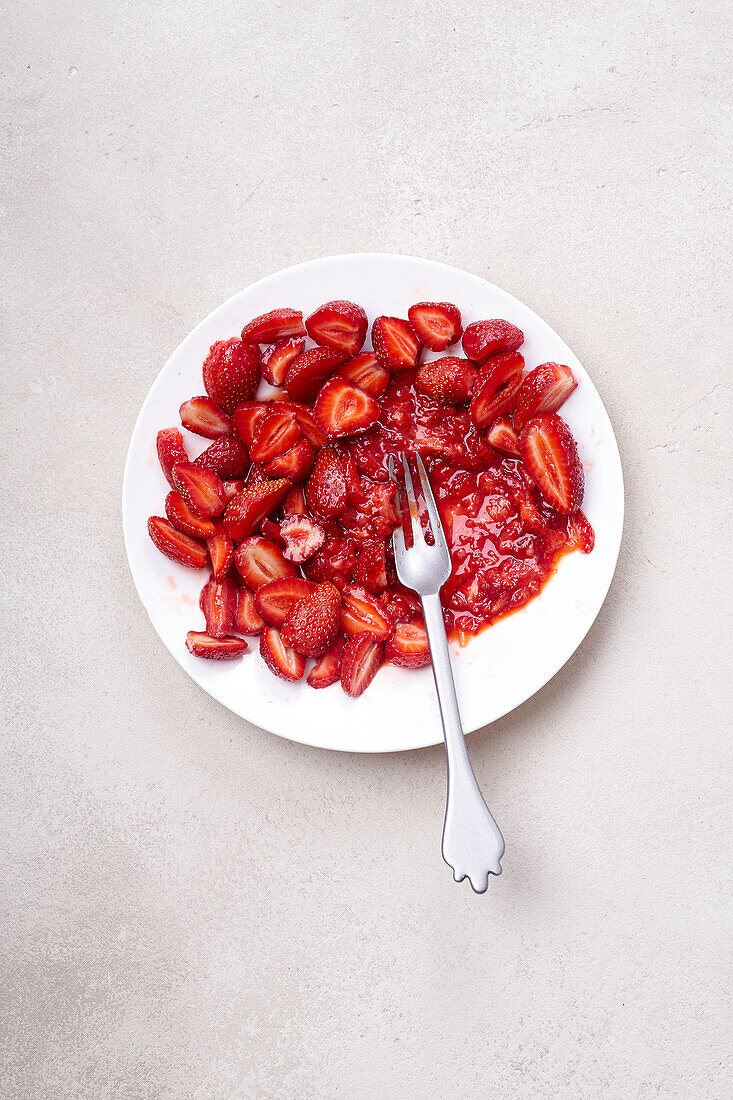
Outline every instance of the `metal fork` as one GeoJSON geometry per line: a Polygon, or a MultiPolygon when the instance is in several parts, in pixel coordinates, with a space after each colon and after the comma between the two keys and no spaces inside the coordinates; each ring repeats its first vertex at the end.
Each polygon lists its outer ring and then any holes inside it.
{"type": "MultiPolygon", "coordinates": [[[[482,893],[487,890],[489,874],[499,875],[502,869],[500,862],[505,849],[503,837],[481,794],[468,757],[452,671],[439,592],[451,574],[450,554],[426,470],[419,454],[414,455],[435,545],[426,542],[421,522],[408,458],[403,453],[404,486],[412,529],[412,548],[405,545],[404,524],[393,531],[393,544],[397,574],[401,582],[419,595],[422,605],[445,741],[448,774],[446,811],[442,842],[442,856],[453,870],[455,882],[468,877],[475,892],[482,893]]],[[[395,469],[394,456],[389,456],[390,478],[401,488],[395,469]]]]}

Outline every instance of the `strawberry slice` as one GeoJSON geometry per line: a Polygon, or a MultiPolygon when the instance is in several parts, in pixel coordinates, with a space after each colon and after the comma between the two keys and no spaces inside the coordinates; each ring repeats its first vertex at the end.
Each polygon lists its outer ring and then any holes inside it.
{"type": "Polygon", "coordinates": [[[443,351],[459,340],[463,332],[460,310],[454,304],[446,302],[420,302],[410,307],[408,314],[409,321],[420,342],[431,351],[443,351]]]}
{"type": "Polygon", "coordinates": [[[578,385],[569,366],[551,362],[547,362],[535,368],[524,379],[518,393],[514,415],[514,424],[518,432],[528,423],[528,421],[541,413],[555,413],[578,385]]]}
{"type": "Polygon", "coordinates": [[[260,653],[267,666],[274,675],[287,681],[294,682],[301,680],[305,672],[306,664],[306,658],[284,644],[278,629],[272,626],[266,626],[260,636],[260,653]]]}
{"type": "Polygon", "coordinates": [[[247,586],[255,592],[264,585],[279,578],[296,576],[296,567],[285,559],[279,549],[271,542],[260,536],[252,536],[242,541],[235,552],[235,563],[238,571],[247,586]]]}
{"type": "Polygon", "coordinates": [[[342,599],[341,628],[348,637],[366,631],[379,641],[387,641],[394,634],[394,624],[389,614],[376,598],[360,586],[349,585],[343,588],[342,599]]]}
{"type": "Polygon", "coordinates": [[[311,470],[314,460],[314,453],[313,449],[306,439],[300,439],[292,448],[283,455],[275,458],[265,466],[264,471],[268,478],[287,478],[291,483],[303,480],[311,470]]]}
{"type": "Polygon", "coordinates": [[[179,531],[191,537],[207,539],[215,534],[215,527],[211,520],[200,517],[189,508],[177,490],[172,490],[167,496],[165,502],[165,512],[170,523],[179,531]]]}
{"type": "Polygon", "coordinates": [[[239,479],[235,480],[227,480],[223,479],[222,483],[227,502],[231,500],[234,496],[244,488],[245,484],[244,480],[239,479]]]}
{"type": "Polygon", "coordinates": [[[304,352],[289,367],[285,383],[288,394],[293,401],[310,402],[314,401],[322,385],[348,357],[345,353],[328,348],[317,347],[304,352]]]}
{"type": "Polygon", "coordinates": [[[282,627],[282,639],[285,644],[304,656],[318,657],[325,653],[335,642],[339,633],[341,605],[341,596],[334,584],[324,583],[317,585],[311,594],[293,605],[282,627]]]}
{"type": "Polygon", "coordinates": [[[288,308],[280,308],[259,316],[250,322],[242,329],[241,338],[246,344],[272,343],[291,337],[302,337],[306,335],[301,311],[288,308]]]}
{"type": "Polygon", "coordinates": [[[584,489],[584,475],[575,440],[567,424],[555,413],[545,413],[531,420],[519,434],[519,449],[525,467],[549,504],[564,515],[576,512],[582,504],[584,489]]]}
{"type": "Polygon", "coordinates": [[[369,394],[341,378],[332,378],[324,385],[319,394],[314,409],[315,420],[331,439],[357,434],[366,431],[377,421],[380,411],[379,403],[369,394]]]}
{"type": "Polygon", "coordinates": [[[503,417],[496,420],[492,425],[487,435],[488,441],[493,448],[511,457],[520,457],[517,432],[508,418],[503,417]]]}
{"type": "Polygon", "coordinates": [[[181,565],[194,568],[203,568],[207,563],[206,549],[202,543],[175,529],[168,520],[161,517],[150,517],[148,521],[148,531],[151,539],[158,549],[171,560],[181,565]]]}
{"type": "Polygon", "coordinates": [[[275,544],[280,550],[284,550],[286,545],[285,540],[280,533],[280,527],[279,523],[273,520],[267,518],[262,520],[259,526],[260,533],[267,539],[275,544]]]}
{"type": "Polygon", "coordinates": [[[286,408],[294,414],[303,436],[316,452],[327,445],[327,438],[315,421],[312,410],[302,403],[295,401],[278,401],[278,407],[286,408]]]}
{"type": "Polygon", "coordinates": [[[406,623],[397,623],[394,635],[385,645],[385,658],[393,664],[405,668],[418,668],[430,664],[431,659],[425,626],[423,620],[416,620],[406,623]]]}
{"type": "Polygon", "coordinates": [[[211,637],[219,639],[226,637],[232,628],[235,617],[237,605],[237,587],[231,579],[225,578],[218,580],[212,576],[201,591],[199,605],[206,621],[206,631],[211,637]]]}
{"type": "Polygon", "coordinates": [[[250,488],[262,484],[266,484],[270,482],[262,467],[256,464],[252,464],[246,479],[245,488],[250,488]]]}
{"type": "Polygon", "coordinates": [[[231,433],[232,429],[232,419],[208,396],[199,396],[189,399],[180,406],[180,417],[184,428],[201,436],[212,439],[231,433]]]}
{"type": "Polygon", "coordinates": [[[372,326],[372,341],[374,350],[382,366],[389,371],[401,371],[415,368],[419,361],[422,349],[422,345],[408,321],[397,317],[381,316],[376,319],[372,326]]]}
{"type": "Polygon", "coordinates": [[[496,392],[499,388],[522,372],[525,365],[524,356],[519,352],[502,352],[489,358],[479,369],[478,386],[488,385],[490,391],[496,392]]]}
{"type": "Polygon", "coordinates": [[[266,623],[277,627],[281,627],[295,604],[309,596],[314,590],[314,584],[297,576],[288,576],[275,579],[259,587],[255,595],[255,605],[258,613],[266,623]]]}
{"type": "Polygon", "coordinates": [[[220,476],[212,470],[189,462],[177,464],[173,469],[173,483],[188,507],[198,515],[208,518],[220,515],[227,503],[220,476]]]}
{"type": "Polygon", "coordinates": [[[390,377],[389,372],[380,365],[375,352],[368,352],[358,355],[341,366],[336,373],[336,376],[344,379],[376,398],[382,396],[388,385],[390,377]]]}
{"type": "Polygon", "coordinates": [[[307,682],[313,689],[322,689],[338,682],[340,678],[340,665],[341,655],[346,642],[343,637],[339,637],[333,645],[319,658],[307,677],[307,682]]]}
{"type": "Polygon", "coordinates": [[[522,369],[525,359],[519,354],[496,356],[496,363],[488,369],[482,370],[475,386],[469,410],[471,419],[477,428],[485,429],[495,420],[513,411],[517,395],[522,383],[522,369]]]}
{"type": "Polygon", "coordinates": [[[325,533],[322,527],[305,514],[287,516],[280,522],[280,536],[285,540],[285,547],[283,551],[285,558],[297,564],[304,562],[319,550],[325,540],[325,533]]]}
{"type": "Polygon", "coordinates": [[[243,586],[238,589],[237,606],[233,628],[238,633],[248,635],[258,635],[264,627],[264,622],[256,608],[255,597],[251,590],[243,586]]]}
{"type": "Polygon", "coordinates": [[[292,515],[300,515],[305,514],[307,510],[304,487],[299,484],[293,486],[289,491],[283,503],[283,513],[285,516],[292,515]]]}
{"type": "Polygon", "coordinates": [[[362,587],[371,593],[378,594],[385,590],[387,586],[385,542],[373,540],[367,540],[363,545],[358,554],[353,575],[353,581],[355,585],[362,587]]]}
{"type": "Polygon", "coordinates": [[[267,403],[255,401],[248,401],[238,405],[233,414],[233,424],[235,432],[247,449],[251,446],[256,426],[260,419],[268,413],[270,407],[267,403]]]}
{"type": "Polygon", "coordinates": [[[235,435],[228,435],[219,438],[209,445],[194,461],[194,465],[210,469],[217,473],[221,479],[241,479],[247,473],[250,464],[246,449],[235,435]]]}
{"type": "Polygon", "coordinates": [[[234,543],[223,531],[216,531],[214,535],[208,538],[206,543],[215,579],[220,580],[228,574],[234,558],[234,543]]]}
{"type": "Polygon", "coordinates": [[[478,363],[482,363],[488,358],[496,353],[513,351],[520,347],[524,339],[524,334],[518,327],[503,319],[492,319],[474,322],[465,329],[462,344],[464,352],[468,358],[478,363]]]}
{"type": "Polygon", "coordinates": [[[257,421],[254,430],[250,453],[252,461],[259,464],[266,464],[290,450],[297,442],[300,437],[300,429],[294,415],[290,410],[282,408],[276,403],[266,415],[257,421]]]}
{"type": "Polygon", "coordinates": [[[292,337],[279,341],[268,348],[262,356],[260,370],[263,378],[272,386],[279,387],[283,385],[288,370],[293,361],[302,353],[305,347],[305,339],[292,337]]]}
{"type": "Polygon", "coordinates": [[[239,657],[247,651],[248,645],[245,640],[231,635],[223,638],[214,638],[203,632],[189,631],[186,637],[186,647],[191,654],[198,657],[215,660],[229,660],[239,657]]]}
{"type": "Polygon", "coordinates": [[[582,511],[577,511],[575,514],[571,515],[568,521],[568,543],[587,555],[592,552],[595,542],[595,534],[592,526],[582,511]]]}
{"type": "Polygon", "coordinates": [[[284,479],[273,481],[262,481],[255,484],[249,484],[227,504],[223,522],[225,533],[237,541],[253,533],[262,519],[269,515],[283,500],[290,487],[290,483],[284,479]]]}
{"type": "Polygon", "coordinates": [[[348,696],[357,697],[365,691],[378,671],[382,661],[384,645],[366,632],[350,638],[345,645],[341,655],[340,670],[341,687],[348,696]]]}
{"type": "Polygon", "coordinates": [[[315,462],[307,482],[305,493],[310,510],[320,516],[328,518],[337,516],[346,506],[346,481],[343,466],[339,454],[332,449],[324,449],[317,454],[315,462]]]}
{"type": "Polygon", "coordinates": [[[226,341],[218,341],[211,346],[208,356],[203,365],[203,374],[204,386],[209,397],[227,413],[232,414],[238,405],[253,398],[259,381],[259,351],[238,339],[234,338],[226,341]]]}
{"type": "Polygon", "coordinates": [[[478,376],[477,368],[466,359],[455,357],[445,357],[438,360],[422,364],[416,372],[414,384],[416,390],[444,404],[461,405],[469,400],[478,376]]]}
{"type": "Polygon", "coordinates": [[[181,432],[176,428],[161,429],[157,434],[156,444],[159,461],[164,475],[169,484],[173,487],[172,471],[174,466],[180,463],[189,461],[183,442],[181,432]]]}
{"type": "Polygon", "coordinates": [[[349,356],[355,356],[360,350],[365,340],[368,327],[367,315],[361,306],[346,300],[335,300],[322,305],[306,319],[305,326],[308,334],[316,344],[342,352],[349,356]]]}

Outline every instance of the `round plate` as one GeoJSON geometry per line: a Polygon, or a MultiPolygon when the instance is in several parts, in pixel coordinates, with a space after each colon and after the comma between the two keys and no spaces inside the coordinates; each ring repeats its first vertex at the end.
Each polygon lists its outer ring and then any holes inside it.
{"type": "MultiPolygon", "coordinates": [[[[564,665],[588,632],[608,591],[617,559],[623,524],[623,480],[617,444],[604,405],[583,367],[561,338],[529,308],[504,291],[474,275],[432,261],[390,254],[358,254],[326,258],[298,265],[264,279],[235,295],[204,319],[178,347],[159,374],[144,403],[131,438],[123,482],[123,520],[125,543],[133,578],[150,620],[174,658],[201,687],[237,715],[281,736],[310,745],[346,751],[381,752],[408,750],[441,742],[442,733],[430,668],[410,672],[388,665],[383,667],[366,693],[354,701],[337,687],[315,691],[302,682],[294,685],[278,680],[267,670],[257,651],[257,639],[248,639],[254,652],[231,662],[208,661],[191,656],[184,647],[187,629],[204,629],[197,601],[206,573],[178,566],[160,554],[147,535],[147,517],[164,514],[163,501],[169,489],[156,458],[156,431],[179,423],[178,406],[191,396],[204,392],[200,367],[213,341],[238,336],[246,321],[279,306],[296,307],[306,316],[324,301],[349,298],[363,305],[371,321],[379,314],[406,316],[409,305],[422,300],[449,300],[460,306],[464,325],[485,317],[505,317],[526,333],[522,350],[529,368],[546,361],[560,361],[571,366],[580,384],[561,410],[577,441],[586,474],[584,509],[596,532],[596,544],[590,556],[576,552],[562,557],[555,575],[530,604],[476,636],[465,647],[452,646],[453,666],[465,729],[470,732],[498,719],[533,695],[564,665]]],[[[187,450],[193,458],[210,442],[183,430],[187,450]]]]}

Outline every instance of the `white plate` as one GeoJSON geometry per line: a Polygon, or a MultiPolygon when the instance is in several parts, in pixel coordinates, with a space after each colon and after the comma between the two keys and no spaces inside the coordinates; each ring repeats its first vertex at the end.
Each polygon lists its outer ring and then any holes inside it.
{"type": "MultiPolygon", "coordinates": [[[[178,408],[185,399],[204,392],[200,367],[213,341],[238,336],[244,324],[258,315],[282,305],[302,309],[306,316],[322,302],[338,298],[359,301],[371,319],[380,314],[406,316],[409,305],[420,300],[453,300],[461,309],[464,325],[481,318],[504,317],[525,331],[524,355],[529,368],[547,360],[571,365],[580,385],[561,410],[577,439],[586,474],[584,509],[597,534],[592,554],[573,553],[562,557],[556,574],[530,604],[482,633],[464,647],[452,646],[453,664],[465,730],[472,731],[498,719],[536,693],[568,660],[591,627],[609,588],[618,554],[623,524],[623,480],[617,444],[604,405],[583,367],[561,338],[531,310],[509,294],[478,277],[433,261],[390,254],[356,254],[314,260],[272,275],[238,293],[205,318],[177,348],[156,379],[142,407],[130,443],[123,482],[123,524],[126,549],[134,581],[153,626],[175,659],[200,686],[238,716],[291,740],[325,748],[361,752],[403,751],[441,742],[442,736],[430,668],[412,672],[385,665],[365,694],[353,701],[336,686],[319,691],[275,679],[256,652],[232,662],[213,662],[192,657],[185,648],[186,630],[204,628],[197,601],[206,573],[177,566],[159,553],[147,535],[147,517],[161,514],[168,487],[156,458],[156,432],[179,423],[178,408]]],[[[210,442],[184,431],[185,444],[192,458],[210,442]]]]}

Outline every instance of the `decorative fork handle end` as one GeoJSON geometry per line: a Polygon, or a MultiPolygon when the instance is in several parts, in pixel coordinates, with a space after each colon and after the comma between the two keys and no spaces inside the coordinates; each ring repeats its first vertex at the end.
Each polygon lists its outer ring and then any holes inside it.
{"type": "Polygon", "coordinates": [[[456,770],[449,769],[447,803],[442,845],[442,854],[445,861],[453,870],[455,882],[459,882],[468,877],[473,890],[480,894],[485,892],[488,886],[489,875],[500,875],[502,871],[501,860],[505,850],[504,839],[481,794],[467,759],[467,768],[461,767],[460,762],[456,770]]]}

